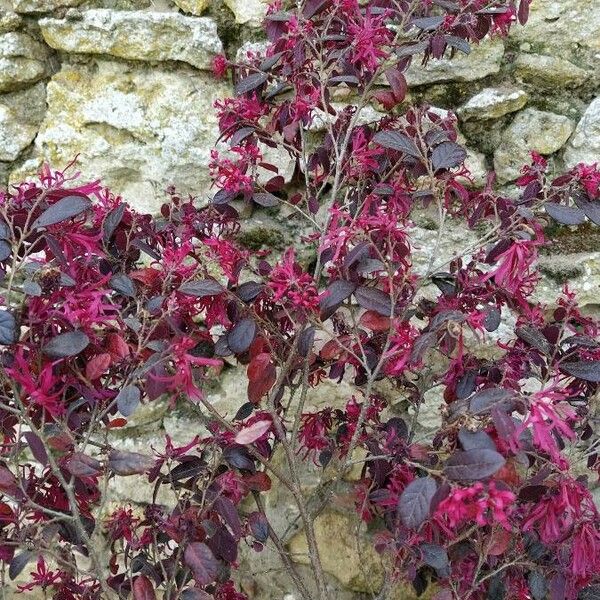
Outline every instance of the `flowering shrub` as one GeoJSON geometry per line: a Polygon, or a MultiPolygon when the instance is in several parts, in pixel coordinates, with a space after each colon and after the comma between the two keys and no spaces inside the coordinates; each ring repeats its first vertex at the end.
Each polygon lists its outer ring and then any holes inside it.
{"type": "Polygon", "coordinates": [[[403,108],[407,66],[464,51],[487,35],[504,35],[516,18],[525,23],[529,2],[469,0],[309,0],[271,6],[265,24],[270,43],[264,53],[250,53],[242,66],[217,57],[214,73],[235,78],[236,96],[216,104],[222,136],[230,151],[211,155],[216,192],[207,207],[172,192],[159,217],[139,214],[96,182],[83,185],[45,167],[37,183],[23,183],[0,195],[2,455],[0,465],[0,557],[23,592],[41,588],[55,599],[133,598],[137,600],[244,600],[233,581],[240,544],[260,552],[266,544],[278,552],[302,599],[331,599],[312,523],[354,464],[364,465],[354,493],[357,512],[376,531],[375,546],[385,559],[390,585],[404,579],[421,592],[433,581],[437,600],[594,598],[600,591],[600,519],[588,487],[598,479],[599,459],[593,412],[600,381],[599,324],[578,309],[575,291],[567,288],[551,307],[532,300],[539,280],[535,262],[550,220],[571,226],[600,221],[600,170],[583,164],[556,178],[539,155],[523,171],[516,198],[494,192],[492,175],[483,190],[472,190],[453,116],[428,107],[403,108]],[[114,448],[110,431],[125,425],[138,407],[161,398],[190,403],[207,419],[210,434],[178,447],[170,440],[144,454],[114,448]],[[301,243],[278,256],[245,250],[238,244],[240,204],[259,210],[277,207],[306,228],[301,243]],[[270,524],[262,499],[274,480],[291,492],[307,539],[312,581],[303,579],[286,550],[287,538],[270,524]],[[226,356],[247,367],[248,388],[235,416],[221,414],[202,394],[203,380],[217,376],[226,356]],[[138,475],[148,480],[148,501],[143,511],[110,503],[109,486],[114,478],[138,475]],[[430,440],[416,440],[415,425],[428,391],[443,388],[442,424],[430,440]],[[327,380],[351,382],[355,390],[344,406],[307,409],[309,392],[327,380]],[[459,220],[479,237],[452,257],[441,256],[440,247],[449,220],[459,220]],[[430,248],[417,248],[411,215],[424,208],[437,214],[437,242],[430,248]],[[262,157],[267,146],[286,152],[296,165],[290,182],[262,157]],[[326,476],[310,498],[303,493],[300,462],[326,476]],[[363,109],[371,102],[385,108],[386,116],[365,124],[363,109]],[[340,110],[331,102],[349,88],[355,105],[340,110]],[[411,405],[411,419],[394,412],[398,397],[411,405]],[[318,119],[326,130],[317,142],[311,132],[318,119]],[[480,350],[492,343],[498,347],[493,361],[480,350]],[[158,491],[170,494],[171,502],[158,502],[158,491]]]}

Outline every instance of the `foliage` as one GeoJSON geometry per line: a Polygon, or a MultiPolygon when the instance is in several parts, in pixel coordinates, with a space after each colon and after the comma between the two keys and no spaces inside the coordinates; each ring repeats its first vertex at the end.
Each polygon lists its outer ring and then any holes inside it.
{"type": "Polygon", "coordinates": [[[588,486],[598,477],[598,442],[592,427],[600,380],[599,324],[578,308],[575,293],[567,288],[553,307],[538,303],[536,260],[548,217],[573,227],[587,220],[600,225],[600,171],[584,164],[555,179],[541,156],[524,169],[515,198],[495,192],[491,175],[484,190],[472,190],[452,115],[426,106],[403,109],[407,66],[464,51],[487,35],[504,35],[515,18],[526,21],[528,2],[377,0],[309,0],[293,5],[274,4],[265,21],[270,43],[265,53],[250,53],[242,66],[217,58],[214,72],[233,75],[237,95],[216,105],[225,151],[214,150],[211,165],[217,192],[207,206],[172,192],[159,217],[141,215],[96,182],[78,186],[66,173],[44,169],[37,183],[23,183],[0,195],[0,266],[4,277],[0,317],[2,424],[0,556],[11,579],[35,567],[20,589],[44,588],[56,599],[135,598],[243,600],[231,579],[242,543],[260,552],[267,543],[276,549],[303,599],[329,598],[312,521],[325,506],[302,494],[301,468],[324,473],[317,495],[327,499],[354,464],[363,464],[354,499],[359,515],[377,531],[375,547],[386,559],[389,581],[406,580],[422,591],[432,579],[438,587],[436,599],[593,597],[600,585],[600,520],[588,486]],[[210,433],[178,448],[170,440],[144,454],[119,450],[110,432],[127,425],[139,406],[160,400],[188,403],[203,415],[210,433]],[[301,244],[278,255],[241,249],[239,209],[242,205],[257,210],[278,209],[305,228],[301,244]],[[291,492],[305,532],[316,591],[302,578],[286,552],[284,535],[271,527],[262,498],[275,480],[291,492]],[[218,375],[227,357],[247,367],[248,389],[235,416],[220,414],[202,393],[202,382],[218,375]],[[150,485],[144,512],[107,503],[113,478],[143,475],[150,485]],[[345,405],[308,410],[309,393],[327,380],[352,382],[354,392],[345,405]],[[443,389],[442,424],[430,440],[417,440],[415,425],[429,391],[443,389]],[[448,222],[454,220],[477,232],[478,240],[450,258],[440,253],[448,222]],[[431,249],[416,247],[413,216],[423,208],[437,214],[437,240],[431,249]],[[287,153],[296,167],[290,182],[262,157],[268,146],[287,153]],[[373,102],[387,110],[384,118],[365,123],[365,108],[373,102]],[[345,90],[356,104],[339,110],[332,100],[345,90]],[[410,405],[411,419],[396,412],[400,400],[410,405]],[[326,130],[315,142],[317,122],[326,130]],[[493,359],[483,350],[497,345],[493,359]],[[573,465],[577,450],[586,458],[573,465]]]}

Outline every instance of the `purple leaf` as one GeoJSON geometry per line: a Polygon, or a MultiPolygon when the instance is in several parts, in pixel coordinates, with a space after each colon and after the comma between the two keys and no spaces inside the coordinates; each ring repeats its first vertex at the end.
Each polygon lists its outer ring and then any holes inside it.
{"type": "Polygon", "coordinates": [[[107,214],[102,226],[103,232],[103,239],[106,244],[110,240],[116,229],[122,220],[125,210],[125,204],[120,204],[115,208],[111,212],[107,214]]]}
{"type": "Polygon", "coordinates": [[[249,281],[242,284],[237,288],[235,293],[242,301],[247,303],[253,300],[261,293],[264,288],[264,284],[259,283],[254,281],[249,281]]]}
{"type": "Polygon", "coordinates": [[[54,338],[43,347],[43,352],[48,356],[52,358],[62,358],[74,356],[80,353],[89,345],[90,341],[87,335],[80,331],[73,331],[58,335],[54,338]]]}
{"type": "Polygon", "coordinates": [[[282,201],[277,197],[270,193],[263,193],[261,192],[253,194],[252,199],[255,203],[267,208],[276,206],[282,201]]]}
{"type": "Polygon", "coordinates": [[[154,465],[155,461],[153,457],[139,453],[114,450],[110,452],[108,459],[108,465],[111,470],[118,475],[122,476],[126,476],[145,473],[151,469],[154,465]]]}
{"type": "Polygon", "coordinates": [[[600,383],[600,361],[595,361],[566,362],[560,365],[561,370],[572,376],[582,380],[596,383],[600,383]]]}
{"type": "Polygon", "coordinates": [[[424,563],[434,568],[438,576],[443,578],[450,576],[450,564],[448,555],[446,550],[438,544],[423,543],[418,547],[421,551],[422,559],[424,563]]]}
{"type": "Polygon", "coordinates": [[[10,562],[9,569],[9,576],[10,580],[14,580],[23,570],[33,557],[33,553],[29,550],[25,550],[20,553],[14,556],[10,562]]]}
{"type": "Polygon", "coordinates": [[[481,448],[481,449],[485,448],[493,450],[497,449],[495,444],[491,437],[485,431],[480,431],[472,432],[464,428],[459,431],[458,438],[462,447],[466,451],[481,448]]]}
{"type": "Polygon", "coordinates": [[[97,460],[81,452],[76,452],[71,455],[66,462],[66,469],[73,475],[77,477],[88,477],[96,475],[101,472],[101,463],[97,460]]]}
{"type": "Polygon", "coordinates": [[[429,518],[431,502],[437,490],[437,485],[434,479],[430,477],[423,477],[413,481],[403,490],[398,503],[398,514],[404,525],[409,528],[413,529],[417,529],[423,522],[429,518]]]}
{"type": "Polygon", "coordinates": [[[54,204],[50,206],[37,218],[33,224],[33,228],[36,229],[56,224],[78,215],[91,208],[92,203],[88,198],[73,195],[64,197],[54,204]]]}
{"type": "Polygon", "coordinates": [[[136,288],[134,283],[126,274],[121,273],[115,275],[111,278],[109,282],[109,286],[120,294],[127,297],[135,297],[136,293],[136,288]]]}
{"type": "Polygon", "coordinates": [[[321,319],[326,321],[356,289],[356,284],[345,280],[336,280],[329,285],[321,297],[320,301],[321,319]]]}
{"type": "Polygon", "coordinates": [[[504,457],[494,450],[488,449],[472,449],[474,450],[461,451],[455,452],[447,462],[444,471],[447,477],[452,480],[459,481],[475,481],[489,477],[498,471],[505,463],[504,457]]]}
{"type": "Polygon", "coordinates": [[[444,142],[435,147],[432,153],[432,164],[435,170],[452,168],[458,166],[463,163],[467,155],[466,150],[460,145],[453,142],[444,142]]]}
{"type": "Polygon", "coordinates": [[[46,450],[43,443],[39,436],[32,432],[33,431],[23,432],[23,437],[25,438],[33,455],[40,464],[46,466],[48,462],[48,458],[46,450]]]}
{"type": "Polygon", "coordinates": [[[141,394],[139,388],[133,385],[127,385],[120,390],[116,398],[116,402],[118,410],[123,416],[128,417],[134,413],[140,402],[140,398],[141,394]]]}
{"type": "Polygon", "coordinates": [[[548,356],[552,353],[552,346],[543,334],[538,330],[530,326],[523,326],[516,329],[517,337],[544,354],[548,356]]]}
{"type": "Polygon", "coordinates": [[[235,95],[241,95],[247,93],[254,90],[259,87],[263,84],[268,80],[268,75],[263,72],[256,72],[246,77],[238,82],[235,87],[235,95]]]}
{"type": "Polygon", "coordinates": [[[405,153],[416,158],[421,158],[421,155],[414,143],[408,136],[397,131],[380,131],[373,136],[373,141],[380,146],[405,153]]]}
{"type": "Polygon", "coordinates": [[[494,408],[504,408],[510,406],[514,393],[503,388],[486,388],[475,393],[471,398],[469,404],[470,412],[476,415],[486,413],[490,411],[494,408]]]}
{"type": "Polygon", "coordinates": [[[265,516],[261,513],[255,511],[248,516],[248,523],[251,531],[255,538],[261,543],[265,543],[268,538],[269,534],[269,525],[267,520],[265,516]]]}
{"type": "Polygon", "coordinates": [[[420,29],[427,31],[436,30],[444,21],[445,17],[441,15],[439,16],[435,16],[425,17],[413,19],[411,23],[420,29]]]}
{"type": "Polygon", "coordinates": [[[246,352],[252,343],[257,333],[257,326],[254,320],[250,318],[245,318],[236,323],[227,336],[227,342],[230,349],[236,354],[240,354],[246,352]]]}
{"type": "Polygon", "coordinates": [[[4,261],[9,258],[12,254],[12,248],[10,244],[4,240],[0,240],[0,262],[4,261]]]}
{"type": "Polygon", "coordinates": [[[9,312],[5,310],[0,310],[0,345],[9,345],[14,343],[17,339],[17,325],[14,316],[9,312]]]}
{"type": "Polygon", "coordinates": [[[545,211],[556,221],[562,224],[571,225],[578,225],[585,222],[585,213],[579,208],[571,206],[567,206],[552,202],[545,202],[544,207],[545,211]]]}
{"type": "Polygon", "coordinates": [[[361,286],[354,293],[355,298],[360,306],[368,310],[372,310],[384,316],[390,317],[392,312],[392,304],[389,294],[376,288],[371,287],[361,286]]]}
{"type": "Polygon", "coordinates": [[[221,294],[224,290],[223,286],[214,279],[206,279],[204,280],[188,282],[181,285],[178,290],[180,293],[191,296],[201,298],[209,296],[215,296],[221,294]]]}
{"type": "Polygon", "coordinates": [[[188,545],[184,553],[184,559],[186,564],[191,570],[195,580],[198,585],[203,586],[209,584],[216,578],[218,571],[218,564],[211,550],[206,544],[200,542],[196,542],[188,545]]]}

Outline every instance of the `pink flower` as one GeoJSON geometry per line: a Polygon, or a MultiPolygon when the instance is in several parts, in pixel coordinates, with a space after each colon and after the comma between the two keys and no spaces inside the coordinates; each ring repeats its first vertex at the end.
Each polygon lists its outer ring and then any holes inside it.
{"type": "Polygon", "coordinates": [[[313,312],[319,309],[319,295],[311,275],[303,271],[302,267],[296,262],[294,249],[290,248],[285,253],[281,261],[274,267],[269,276],[269,287],[273,292],[273,301],[281,302],[291,308],[313,312]]]}
{"type": "Polygon", "coordinates": [[[499,266],[484,278],[486,280],[493,278],[497,285],[512,294],[526,295],[537,279],[537,276],[531,267],[537,255],[535,250],[536,242],[529,240],[515,240],[510,247],[498,256],[499,266]]]}
{"type": "Polygon", "coordinates": [[[365,16],[358,20],[350,23],[348,26],[348,31],[351,37],[352,53],[351,62],[372,72],[376,71],[382,59],[386,59],[389,53],[381,48],[392,41],[393,33],[385,26],[383,16],[374,17],[368,9],[365,16]]]}
{"type": "Polygon", "coordinates": [[[226,57],[223,55],[219,54],[214,57],[212,65],[212,70],[215,77],[219,78],[223,78],[226,74],[229,67],[229,64],[226,57]]]}
{"type": "Polygon", "coordinates": [[[488,484],[487,489],[482,483],[478,482],[467,488],[454,488],[450,493],[438,506],[436,513],[436,519],[446,521],[452,530],[466,523],[471,524],[475,523],[481,526],[495,523],[500,524],[504,529],[510,530],[511,526],[508,518],[517,497],[510,490],[498,489],[493,481],[488,484]]]}
{"type": "Polygon", "coordinates": [[[560,435],[568,439],[573,439],[575,434],[567,422],[576,418],[576,413],[569,405],[564,402],[565,397],[563,393],[550,390],[543,390],[534,394],[530,400],[529,412],[524,421],[519,433],[528,428],[532,430],[533,442],[536,447],[549,454],[554,463],[563,468],[568,468],[568,463],[561,455],[555,436],[560,435]]]}

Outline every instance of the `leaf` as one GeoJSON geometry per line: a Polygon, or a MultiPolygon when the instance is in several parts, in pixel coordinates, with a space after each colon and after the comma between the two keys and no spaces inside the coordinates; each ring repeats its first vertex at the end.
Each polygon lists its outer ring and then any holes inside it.
{"type": "Polygon", "coordinates": [[[278,205],[282,201],[277,197],[270,193],[264,193],[261,192],[253,194],[252,199],[255,203],[261,206],[266,207],[273,207],[278,205]]]}
{"type": "Polygon", "coordinates": [[[200,542],[196,542],[188,545],[184,553],[184,560],[187,566],[191,569],[197,585],[204,586],[209,584],[217,577],[218,571],[218,564],[211,550],[206,544],[200,542]]]}
{"type": "Polygon", "coordinates": [[[356,284],[345,280],[336,280],[330,284],[320,298],[321,320],[327,320],[339,308],[344,301],[352,295],[356,288],[356,284]]]}
{"type": "Polygon", "coordinates": [[[255,128],[251,126],[247,126],[249,127],[244,127],[236,131],[231,137],[229,141],[230,146],[233,147],[238,146],[240,143],[242,141],[251,135],[255,132],[255,128]]]}
{"type": "Polygon", "coordinates": [[[401,70],[396,67],[393,67],[385,72],[386,78],[391,87],[394,97],[397,102],[402,102],[406,96],[407,88],[407,82],[405,77],[401,70]]]}
{"type": "Polygon", "coordinates": [[[489,477],[498,471],[505,463],[504,457],[494,450],[486,449],[472,449],[474,450],[461,451],[455,452],[447,462],[444,471],[447,477],[452,480],[459,481],[475,481],[489,477]]]}
{"type": "Polygon", "coordinates": [[[254,423],[238,432],[235,437],[235,443],[243,445],[250,444],[252,443],[261,437],[272,427],[272,420],[262,420],[254,423]]]}
{"type": "Polygon", "coordinates": [[[380,131],[374,135],[373,140],[375,143],[383,147],[402,152],[416,158],[421,158],[421,155],[413,141],[406,135],[396,131],[380,131]]]}
{"type": "Polygon", "coordinates": [[[224,290],[223,286],[214,279],[206,279],[198,281],[188,282],[181,285],[178,290],[180,293],[191,296],[201,298],[209,296],[215,296],[222,293],[224,290]]]}
{"type": "Polygon", "coordinates": [[[545,578],[540,572],[536,571],[531,571],[528,576],[528,581],[529,589],[534,600],[545,600],[548,591],[548,587],[547,582],[545,578]]]}
{"type": "Polygon", "coordinates": [[[120,204],[108,213],[102,225],[103,235],[103,239],[106,244],[110,240],[116,229],[122,220],[125,210],[125,204],[120,204]]]}
{"type": "Polygon", "coordinates": [[[371,287],[361,286],[354,293],[355,298],[360,306],[368,310],[373,310],[381,315],[390,317],[392,312],[392,304],[389,294],[376,288],[371,287]]]}
{"type": "Polygon", "coordinates": [[[81,452],[76,452],[71,455],[66,462],[66,469],[73,475],[77,477],[88,477],[96,475],[101,472],[101,463],[97,460],[81,452]]]}
{"type": "Polygon", "coordinates": [[[425,17],[413,19],[412,24],[421,29],[427,31],[435,30],[444,22],[445,16],[431,16],[429,17],[425,17]]]}
{"type": "Polygon", "coordinates": [[[544,207],[545,211],[556,221],[562,224],[569,225],[578,225],[585,222],[585,214],[579,207],[567,206],[552,202],[545,202],[544,207]]]}
{"type": "Polygon", "coordinates": [[[568,362],[560,365],[560,369],[570,375],[582,380],[596,383],[600,383],[600,361],[580,361],[578,362],[568,362]]]}
{"type": "Polygon", "coordinates": [[[240,354],[246,352],[252,343],[257,333],[257,326],[254,320],[250,318],[245,318],[236,323],[227,336],[227,342],[230,349],[236,354],[240,354]]]}
{"type": "Polygon", "coordinates": [[[156,595],[153,586],[151,582],[145,575],[140,575],[135,578],[132,588],[133,592],[133,600],[156,600],[156,595]]]}
{"type": "Polygon", "coordinates": [[[592,585],[587,587],[582,590],[579,596],[579,600],[600,600],[600,584],[598,585],[592,585]]]}
{"type": "Polygon", "coordinates": [[[236,84],[235,89],[235,95],[241,95],[247,93],[257,88],[263,84],[268,80],[268,75],[263,72],[258,72],[250,75],[241,80],[236,84]]]}
{"type": "Polygon", "coordinates": [[[255,511],[248,516],[248,522],[251,531],[254,536],[259,542],[264,543],[266,542],[269,536],[269,526],[268,522],[266,518],[262,513],[255,511]]]}
{"type": "Polygon", "coordinates": [[[109,455],[108,460],[108,465],[111,470],[118,475],[125,476],[147,473],[154,465],[155,461],[153,457],[139,453],[122,451],[116,450],[112,450],[109,455]]]}
{"type": "Polygon", "coordinates": [[[9,567],[9,577],[12,581],[20,574],[33,557],[33,552],[26,550],[14,556],[11,561],[9,567]]]}
{"type": "Polygon", "coordinates": [[[513,392],[510,391],[503,388],[486,388],[475,393],[471,398],[469,402],[469,406],[470,412],[476,415],[487,413],[494,408],[504,408],[510,406],[513,396],[513,392]]]}
{"type": "Polygon", "coordinates": [[[94,381],[107,372],[112,362],[112,356],[108,353],[102,353],[90,359],[86,366],[86,372],[85,370],[86,378],[90,381],[94,381]]]}
{"type": "Polygon", "coordinates": [[[254,462],[245,447],[241,446],[228,446],[223,453],[223,458],[232,466],[238,469],[253,471],[255,467],[254,462]]]}
{"type": "Polygon", "coordinates": [[[0,262],[4,261],[9,258],[12,254],[12,247],[9,243],[4,240],[0,240],[0,262]]]}
{"type": "Polygon", "coordinates": [[[202,590],[195,588],[188,588],[182,592],[181,597],[180,595],[181,600],[214,600],[214,596],[210,595],[202,590]]]}
{"type": "Polygon", "coordinates": [[[25,438],[34,458],[41,464],[45,466],[48,464],[48,456],[44,445],[42,441],[39,436],[32,431],[27,431],[23,433],[23,437],[25,438]]]}
{"type": "Polygon", "coordinates": [[[123,416],[128,417],[134,413],[140,402],[141,394],[139,388],[133,385],[127,385],[120,390],[116,398],[116,402],[118,410],[123,416]]]}
{"type": "Polygon", "coordinates": [[[256,298],[263,290],[265,286],[258,282],[252,281],[248,281],[238,286],[235,293],[243,302],[250,302],[256,298]]]}
{"type": "Polygon", "coordinates": [[[418,547],[420,548],[423,562],[428,565],[434,568],[438,576],[442,578],[450,576],[450,564],[447,552],[444,548],[437,544],[423,543],[418,547]]]}
{"type": "Polygon", "coordinates": [[[449,46],[462,52],[467,55],[471,53],[471,46],[467,41],[460,37],[451,35],[447,35],[444,39],[449,46]]]}
{"type": "Polygon", "coordinates": [[[516,331],[517,337],[544,354],[549,356],[552,352],[552,346],[543,334],[538,330],[530,326],[517,327],[516,331]]]}
{"type": "Polygon", "coordinates": [[[299,334],[298,339],[298,353],[303,357],[307,357],[312,349],[314,344],[315,334],[315,328],[311,326],[305,329],[299,334]]]}
{"type": "Polygon", "coordinates": [[[87,335],[80,331],[73,331],[61,334],[49,341],[43,348],[43,352],[48,356],[52,358],[64,358],[74,356],[80,353],[89,345],[90,341],[87,335]]]}
{"type": "Polygon", "coordinates": [[[82,213],[91,208],[92,203],[88,198],[73,195],[64,197],[54,204],[48,207],[33,223],[33,228],[38,229],[42,227],[47,227],[61,222],[74,217],[82,213]]]}
{"type": "Polygon", "coordinates": [[[433,478],[429,477],[423,477],[413,481],[403,490],[398,503],[398,514],[404,525],[412,529],[417,529],[430,515],[431,502],[437,490],[437,484],[433,478]]]}
{"type": "Polygon", "coordinates": [[[321,11],[329,4],[331,0],[307,0],[304,6],[303,10],[303,14],[306,19],[310,19],[321,11]]]}
{"type": "Polygon", "coordinates": [[[134,282],[126,274],[121,273],[115,275],[110,279],[109,284],[111,288],[124,296],[131,297],[135,297],[136,293],[136,288],[134,282]]]}
{"type": "Polygon", "coordinates": [[[433,166],[435,170],[452,168],[458,166],[463,163],[467,156],[466,150],[461,146],[454,142],[443,142],[434,148],[431,158],[433,166]]]}
{"type": "Polygon", "coordinates": [[[584,212],[588,219],[597,225],[600,225],[600,201],[590,201],[585,198],[581,195],[575,195],[574,198],[575,202],[580,209],[584,212]]]}
{"type": "Polygon", "coordinates": [[[17,339],[17,326],[15,318],[11,313],[5,310],[0,310],[0,344],[7,345],[15,343],[17,339]]]}
{"type": "Polygon", "coordinates": [[[27,280],[23,282],[22,289],[23,293],[29,296],[36,297],[40,297],[42,294],[42,289],[40,285],[36,282],[31,280],[27,280]]]}
{"type": "Polygon", "coordinates": [[[496,450],[496,445],[490,436],[485,431],[480,431],[472,432],[464,428],[459,431],[458,438],[462,446],[463,450],[470,450],[488,448],[486,449],[496,450]]]}

